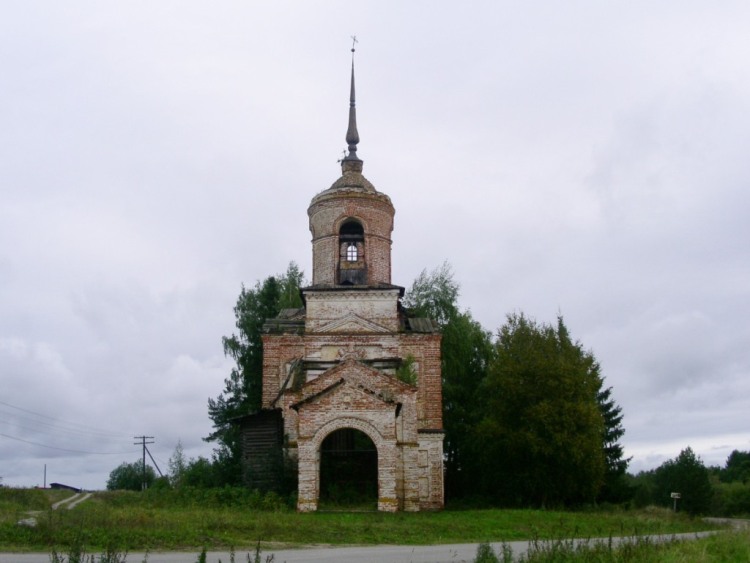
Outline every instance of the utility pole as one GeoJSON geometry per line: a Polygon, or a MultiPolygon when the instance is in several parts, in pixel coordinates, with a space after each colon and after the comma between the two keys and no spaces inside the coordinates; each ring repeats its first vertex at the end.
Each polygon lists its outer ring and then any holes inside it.
{"type": "Polygon", "coordinates": [[[144,492],[147,487],[146,474],[146,460],[147,444],[153,444],[154,437],[144,436],[137,436],[133,438],[140,441],[134,443],[134,445],[142,445],[143,452],[142,455],[142,489],[144,492]]]}

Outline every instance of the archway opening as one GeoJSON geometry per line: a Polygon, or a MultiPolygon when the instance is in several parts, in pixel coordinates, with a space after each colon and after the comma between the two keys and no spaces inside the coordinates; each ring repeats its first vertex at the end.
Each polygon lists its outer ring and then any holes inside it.
{"type": "Polygon", "coordinates": [[[321,510],[377,510],[378,492],[378,459],[376,446],[364,432],[350,428],[344,428],[331,433],[322,442],[320,452],[320,494],[319,505],[321,510]]]}
{"type": "Polygon", "coordinates": [[[338,266],[339,270],[339,284],[344,285],[362,285],[367,284],[367,271],[364,258],[365,247],[364,230],[362,225],[358,220],[350,218],[341,225],[339,231],[339,242],[340,246],[338,266]]]}

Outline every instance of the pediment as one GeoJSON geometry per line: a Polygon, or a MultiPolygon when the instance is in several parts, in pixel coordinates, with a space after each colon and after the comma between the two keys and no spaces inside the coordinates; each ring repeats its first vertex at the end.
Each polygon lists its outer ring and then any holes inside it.
{"type": "Polygon", "coordinates": [[[363,318],[353,313],[350,313],[340,318],[330,322],[320,327],[317,332],[330,333],[386,333],[390,332],[388,329],[378,324],[363,318]]]}
{"type": "Polygon", "coordinates": [[[400,403],[408,396],[416,395],[416,389],[398,380],[379,371],[354,360],[347,360],[325,372],[317,378],[306,383],[299,392],[299,399],[291,408],[298,408],[304,404],[315,401],[320,397],[330,394],[340,387],[345,385],[354,387],[384,403],[400,403]]]}
{"type": "Polygon", "coordinates": [[[319,409],[327,410],[331,409],[351,411],[369,411],[395,408],[399,409],[400,402],[387,390],[375,391],[353,381],[348,381],[343,378],[330,385],[290,406],[298,411],[307,407],[314,405],[319,409]]]}

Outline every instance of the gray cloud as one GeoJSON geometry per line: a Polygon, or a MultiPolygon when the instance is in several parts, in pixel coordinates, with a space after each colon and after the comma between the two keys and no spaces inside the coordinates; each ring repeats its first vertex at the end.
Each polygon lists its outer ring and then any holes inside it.
{"type": "Polygon", "coordinates": [[[0,401],[51,417],[46,420],[7,406],[0,408],[0,433],[24,440],[0,438],[1,474],[7,484],[38,485],[45,462],[52,480],[102,488],[112,467],[138,457],[133,435],[155,435],[157,460],[166,461],[179,438],[190,455],[210,455],[206,398],[219,394],[232,363],[223,357],[220,338],[235,329],[232,309],[241,285],[284,270],[290,260],[311,269],[306,208],[312,196],[335,181],[346,121],[349,34],[358,34],[358,107],[366,176],[395,203],[394,282],[408,286],[419,271],[449,260],[462,286],[462,301],[489,330],[498,328],[509,311],[520,310],[546,322],[563,313],[574,335],[595,352],[625,414],[626,446],[635,470],[654,467],[689,444],[709,463],[722,463],[732,449],[750,449],[747,425],[748,255],[748,131],[747,6],[635,2],[619,7],[584,1],[566,5],[491,3],[466,6],[332,3],[323,7],[286,1],[271,5],[167,3],[152,6],[33,3],[4,8],[0,24],[0,71],[4,79],[0,124],[0,401]],[[93,452],[125,452],[117,455],[78,454],[27,443],[93,452]]]}

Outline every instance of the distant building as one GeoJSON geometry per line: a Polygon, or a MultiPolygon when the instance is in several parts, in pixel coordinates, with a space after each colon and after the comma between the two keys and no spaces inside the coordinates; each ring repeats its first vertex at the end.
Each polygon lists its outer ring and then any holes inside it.
{"type": "Polygon", "coordinates": [[[324,503],[350,500],[370,502],[381,511],[442,509],[443,505],[443,445],[440,337],[437,325],[431,319],[411,318],[400,302],[405,288],[391,284],[391,235],[395,211],[389,197],[379,191],[362,175],[363,161],[356,156],[358,138],[354,99],[354,72],[352,67],[350,116],[347,134],[348,154],[341,162],[342,176],[328,189],[314,196],[308,209],[313,255],[313,284],[301,290],[304,308],[283,311],[263,327],[263,411],[242,420],[245,469],[257,483],[273,478],[275,446],[282,445],[285,459],[296,463],[298,482],[298,511],[315,511],[324,503]]]}
{"type": "Polygon", "coordinates": [[[82,489],[75,487],[59,483],[51,483],[49,487],[52,489],[63,490],[67,490],[72,491],[78,493],[82,492],[82,489]]]}

